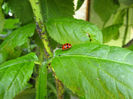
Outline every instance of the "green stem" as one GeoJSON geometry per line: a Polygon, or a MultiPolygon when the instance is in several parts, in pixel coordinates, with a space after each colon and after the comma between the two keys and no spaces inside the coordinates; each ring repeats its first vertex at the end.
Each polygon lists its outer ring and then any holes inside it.
{"type": "MultiPolygon", "coordinates": [[[[48,36],[47,35],[44,23],[42,22],[44,22],[43,17],[41,13],[41,8],[40,1],[38,0],[29,0],[32,7],[36,22],[37,26],[37,31],[41,38],[46,51],[47,57],[48,59],[49,57],[52,58],[53,54],[49,46],[48,36]]],[[[57,79],[56,75],[55,75],[57,87],[58,97],[58,99],[63,99],[63,91],[64,93],[63,84],[57,79]]],[[[54,70],[53,72],[55,73],[54,70]]],[[[52,70],[52,67],[51,68],[52,70]]]]}
{"type": "Polygon", "coordinates": [[[54,86],[54,85],[49,82],[47,82],[48,87],[50,87],[53,93],[57,96],[57,92],[55,87],[54,86]]]}
{"type": "Polygon", "coordinates": [[[2,31],[3,30],[5,21],[3,12],[2,11],[2,6],[3,0],[0,0],[0,35],[2,31]]]}
{"type": "Polygon", "coordinates": [[[39,0],[29,0],[32,7],[35,18],[36,24],[36,28],[37,32],[39,35],[43,43],[45,50],[40,48],[40,53],[39,62],[40,62],[39,66],[40,64],[39,69],[39,74],[38,78],[36,82],[36,86],[37,92],[36,97],[37,99],[41,99],[45,97],[46,95],[47,97],[47,64],[44,65],[42,62],[44,61],[44,56],[45,54],[43,52],[44,50],[47,56],[47,58],[52,57],[53,55],[53,54],[49,46],[48,36],[47,35],[44,23],[43,24],[44,20],[43,22],[43,17],[41,13],[40,3],[39,0]],[[45,75],[44,72],[44,68],[45,70],[45,75]],[[42,89],[40,88],[41,86],[42,88],[42,89]]]}
{"type": "Polygon", "coordinates": [[[54,76],[55,78],[56,83],[55,81],[56,85],[57,93],[57,98],[60,99],[64,99],[64,87],[61,81],[58,79],[54,70],[51,66],[50,64],[50,66],[51,68],[54,76]]]}
{"type": "Polygon", "coordinates": [[[31,4],[33,11],[33,12],[35,16],[36,22],[38,22],[39,24],[40,21],[43,22],[43,18],[41,14],[40,3],[39,5],[39,0],[29,0],[31,4]]]}
{"type": "Polygon", "coordinates": [[[63,99],[64,98],[63,93],[64,95],[64,87],[61,81],[56,77],[56,82],[57,94],[58,99],[63,99]]]}
{"type": "Polygon", "coordinates": [[[37,26],[37,31],[41,38],[46,51],[46,52],[48,58],[53,56],[53,54],[49,46],[48,36],[47,35],[44,23],[43,24],[44,20],[43,22],[43,17],[41,13],[41,9],[40,2],[39,0],[29,0],[31,4],[35,18],[37,26]]]}
{"type": "Polygon", "coordinates": [[[127,8],[126,19],[126,23],[125,30],[123,38],[122,45],[123,47],[125,45],[127,36],[128,30],[128,25],[129,21],[128,23],[129,17],[129,8],[127,8]]]}
{"type": "Polygon", "coordinates": [[[64,99],[64,88],[63,84],[57,77],[55,72],[53,68],[51,67],[52,70],[54,75],[56,84],[57,94],[57,98],[60,99],[64,99]]]}

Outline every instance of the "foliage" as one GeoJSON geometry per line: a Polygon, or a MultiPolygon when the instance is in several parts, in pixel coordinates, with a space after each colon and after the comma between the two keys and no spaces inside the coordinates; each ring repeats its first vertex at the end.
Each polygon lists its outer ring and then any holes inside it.
{"type": "Polygon", "coordinates": [[[17,28],[19,24],[19,20],[17,19],[7,19],[5,20],[4,29],[13,29],[17,28]]]}
{"type": "Polygon", "coordinates": [[[125,5],[128,5],[129,6],[133,4],[133,1],[131,0],[119,0],[119,2],[125,5]]]}
{"type": "Polygon", "coordinates": [[[15,16],[20,19],[20,21],[23,23],[21,24],[26,24],[32,22],[33,20],[33,14],[32,9],[28,0],[22,0],[24,1],[20,0],[8,0],[7,2],[12,11],[13,13],[14,11],[15,16]]]}
{"type": "Polygon", "coordinates": [[[119,27],[122,26],[118,24],[116,25],[112,25],[105,28],[104,27],[102,31],[103,35],[103,41],[106,42],[110,41],[112,39],[117,39],[119,36],[119,27]],[[107,35],[107,33],[108,33],[108,34],[107,35]],[[108,36],[109,35],[111,36],[108,36]]]}
{"type": "MultiPolygon", "coordinates": [[[[122,32],[124,31],[120,31],[121,26],[122,27],[125,27],[126,19],[127,17],[126,16],[127,11],[125,10],[130,9],[128,10],[132,9],[132,0],[101,0],[99,3],[98,0],[94,0],[92,3],[93,7],[92,8],[92,14],[91,16],[95,17],[93,18],[91,17],[92,20],[91,21],[96,24],[103,30],[107,28],[109,29],[109,27],[116,25],[117,30],[119,30],[119,32],[117,32],[117,36],[119,37],[115,37],[116,31],[112,31],[112,29],[111,27],[109,31],[112,32],[110,37],[108,37],[108,40],[106,39],[103,40],[104,43],[105,41],[105,43],[110,41],[115,38],[118,38],[114,40],[116,40],[121,37],[120,36],[119,34],[123,35],[121,34],[124,34],[122,32]],[[103,5],[104,3],[104,7],[103,5]],[[119,23],[119,27],[118,25],[119,23]]],[[[108,32],[107,32],[103,34],[103,38],[106,38],[106,35],[108,35],[108,32]]],[[[130,22],[129,27],[132,25],[132,21],[127,20],[130,22]]],[[[131,17],[132,20],[132,15],[130,14],[128,15],[131,15],[127,18],[129,18],[131,17]]]]}
{"type": "Polygon", "coordinates": [[[82,5],[84,2],[84,0],[78,0],[77,3],[77,4],[76,10],[80,10],[79,9],[82,5]]]}
{"type": "Polygon", "coordinates": [[[38,78],[36,87],[37,91],[36,93],[37,93],[36,99],[42,99],[46,98],[47,94],[47,65],[45,62],[42,66],[41,68],[40,66],[39,77],[38,78]]]}
{"type": "Polygon", "coordinates": [[[119,98],[117,99],[123,98],[127,98],[131,97],[132,98],[133,91],[132,80],[132,68],[133,62],[129,59],[133,59],[130,57],[133,57],[133,52],[128,50],[116,47],[111,47],[103,45],[95,44],[91,43],[93,44],[82,44],[73,46],[73,48],[67,51],[61,51],[60,49],[55,52],[55,56],[51,64],[55,70],[56,73],[59,78],[63,83],[75,93],[76,93],[81,96],[85,97],[85,99],[94,99],[92,98],[106,99],[119,98]]]}
{"type": "Polygon", "coordinates": [[[20,57],[16,59],[5,62],[4,63],[0,65],[0,89],[1,87],[0,92],[0,98],[3,99],[11,99],[19,92],[24,88],[32,73],[34,65],[34,61],[38,59],[37,58],[35,54],[33,53],[27,55],[26,56],[20,57]]]}
{"type": "Polygon", "coordinates": [[[90,22],[74,18],[73,16],[75,12],[83,5],[84,0],[78,0],[74,11],[74,7],[73,0],[1,0],[0,3],[0,99],[57,99],[55,98],[62,99],[69,99],[74,96],[81,99],[122,99],[126,99],[133,98],[133,84],[132,86],[133,78],[133,64],[132,60],[133,56],[132,39],[128,44],[124,43],[128,40],[129,29],[133,27],[133,20],[132,16],[133,4],[132,0],[100,0],[102,1],[94,0],[91,3],[91,11],[89,12],[90,18],[90,22]],[[122,27],[124,27],[124,35],[122,39],[124,46],[128,46],[128,49],[106,45],[112,40],[116,40],[120,38],[123,30],[122,27]],[[73,46],[69,49],[63,50],[60,48],[63,43],[69,43],[73,46]]]}
{"type": "Polygon", "coordinates": [[[75,44],[83,43],[88,42],[95,42],[102,43],[102,34],[100,30],[94,25],[85,21],[81,20],[78,20],[70,18],[64,18],[66,19],[59,18],[61,19],[55,19],[51,20],[46,23],[46,27],[49,34],[54,40],[61,44],[63,44],[67,42],[68,42],[74,45],[75,44]]]}
{"type": "MultiPolygon", "coordinates": [[[[4,24],[4,16],[2,12],[2,8],[0,7],[0,20],[3,20],[1,21],[0,22],[0,32],[1,34],[4,24]]],[[[3,6],[2,5],[3,0],[0,1],[0,6],[3,6]]]]}
{"type": "Polygon", "coordinates": [[[9,35],[7,36],[0,46],[0,55],[1,53],[3,57],[1,57],[0,62],[0,63],[6,60],[7,59],[11,58],[10,57],[12,58],[18,56],[16,55],[20,53],[20,50],[16,49],[14,49],[22,45],[26,42],[27,42],[28,38],[28,37],[32,36],[34,32],[35,26],[34,24],[28,24],[28,25],[21,27],[15,30],[9,35]]]}
{"type": "Polygon", "coordinates": [[[114,12],[118,9],[119,5],[119,4],[114,1],[118,1],[116,0],[112,1],[114,0],[101,0],[99,3],[98,0],[94,0],[94,9],[98,14],[102,20],[106,23],[109,18],[110,18],[113,13],[116,13],[114,12]],[[104,7],[103,5],[104,3],[104,7]]]}
{"type": "Polygon", "coordinates": [[[74,9],[73,0],[63,0],[65,1],[61,0],[40,0],[40,5],[42,9],[42,14],[44,21],[47,21],[49,19],[61,17],[72,17],[74,13],[74,9]]]}

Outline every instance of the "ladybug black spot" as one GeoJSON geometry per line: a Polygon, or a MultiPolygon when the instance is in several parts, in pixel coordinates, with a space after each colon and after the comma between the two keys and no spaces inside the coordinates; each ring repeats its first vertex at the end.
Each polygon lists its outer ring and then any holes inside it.
{"type": "Polygon", "coordinates": [[[67,48],[69,48],[69,45],[67,45],[67,48]]]}

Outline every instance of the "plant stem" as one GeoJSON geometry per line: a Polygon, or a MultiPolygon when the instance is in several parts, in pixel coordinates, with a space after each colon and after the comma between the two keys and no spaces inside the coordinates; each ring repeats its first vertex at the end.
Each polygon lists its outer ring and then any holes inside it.
{"type": "Polygon", "coordinates": [[[35,16],[36,23],[37,27],[37,31],[39,35],[42,40],[43,44],[45,48],[46,52],[48,58],[53,56],[53,54],[49,46],[48,36],[47,35],[44,23],[42,22],[44,22],[43,19],[41,12],[41,9],[39,0],[29,0],[31,4],[33,11],[33,12],[35,16]]]}
{"type": "Polygon", "coordinates": [[[127,35],[128,31],[128,26],[129,14],[129,8],[127,8],[126,17],[126,22],[125,31],[122,43],[122,46],[124,46],[126,42],[127,35]]]}
{"type": "Polygon", "coordinates": [[[121,47],[126,48],[127,48],[133,45],[133,39],[131,39],[128,43],[121,47]]]}
{"type": "Polygon", "coordinates": [[[43,18],[41,12],[40,4],[39,0],[29,0],[32,7],[35,18],[36,24],[36,28],[37,32],[39,35],[43,43],[45,49],[44,50],[40,48],[40,55],[39,59],[41,68],[40,66],[39,69],[39,74],[38,78],[36,82],[36,89],[38,90],[36,96],[36,98],[41,97],[47,96],[47,68],[46,66],[48,66],[43,64],[42,63],[44,59],[44,52],[42,51],[45,51],[45,53],[47,57],[47,58],[52,57],[53,54],[49,46],[49,43],[46,31],[45,26],[43,22],[43,18]],[[43,90],[44,91],[43,94],[39,91],[42,89],[39,88],[39,84],[37,84],[41,82],[42,82],[46,85],[42,85],[43,87],[42,91],[43,90]],[[45,72],[45,76],[43,73],[44,71],[42,69],[46,68],[45,69],[46,69],[45,72]],[[42,78],[39,77],[43,76],[43,80],[44,80],[46,81],[42,81],[42,78]]]}
{"type": "Polygon", "coordinates": [[[3,30],[5,21],[3,12],[2,11],[2,6],[3,0],[0,0],[0,23],[1,21],[0,26],[0,35],[2,31],[3,30]]]}
{"type": "MultiPolygon", "coordinates": [[[[33,10],[33,12],[35,16],[36,23],[37,27],[37,31],[39,35],[42,40],[45,50],[46,56],[47,54],[47,59],[50,58],[49,60],[52,58],[53,54],[49,46],[49,44],[48,37],[46,32],[44,23],[42,22],[44,22],[43,17],[41,13],[41,8],[40,1],[38,0],[29,0],[33,10]]],[[[56,83],[58,94],[58,99],[63,99],[63,94],[64,90],[63,85],[61,82],[60,83],[56,76],[55,74],[56,82],[56,83]]],[[[54,69],[53,72],[55,75],[54,69]]],[[[50,66],[50,63],[49,64],[50,66]]],[[[52,67],[51,68],[52,70],[52,67]]]]}
{"type": "Polygon", "coordinates": [[[62,83],[57,77],[56,80],[56,87],[58,90],[57,91],[57,95],[58,99],[63,99],[64,98],[63,93],[64,95],[64,88],[62,83]]]}
{"type": "MultiPolygon", "coordinates": [[[[64,87],[62,83],[57,77],[54,70],[52,69],[54,68],[51,68],[55,77],[55,82],[56,80],[55,84],[56,83],[57,94],[57,98],[60,99],[64,99],[64,94],[63,96],[64,92],[64,87]]],[[[50,64],[50,66],[51,66],[51,65],[50,64]]]]}

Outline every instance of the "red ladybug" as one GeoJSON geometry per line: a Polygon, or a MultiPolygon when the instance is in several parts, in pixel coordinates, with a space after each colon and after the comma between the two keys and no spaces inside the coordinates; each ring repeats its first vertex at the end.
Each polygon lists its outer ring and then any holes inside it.
{"type": "Polygon", "coordinates": [[[62,50],[66,50],[72,47],[72,45],[68,43],[62,45],[62,50]]]}

